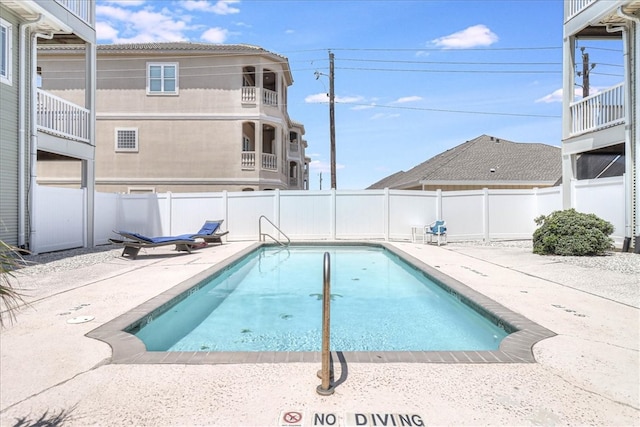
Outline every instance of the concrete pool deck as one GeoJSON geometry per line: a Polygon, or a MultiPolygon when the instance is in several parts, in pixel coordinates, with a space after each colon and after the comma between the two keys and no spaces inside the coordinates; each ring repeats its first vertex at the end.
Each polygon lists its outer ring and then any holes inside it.
{"type": "Polygon", "coordinates": [[[437,246],[400,242],[393,245],[557,334],[534,345],[535,363],[482,364],[412,363],[337,363],[335,394],[323,397],[316,393],[318,363],[258,363],[197,365],[177,364],[111,364],[111,347],[85,334],[249,246],[252,242],[232,242],[182,255],[167,248],[156,248],[134,260],[121,258],[116,250],[107,262],[68,270],[19,277],[19,286],[26,290],[31,306],[19,312],[15,323],[2,330],[0,341],[0,426],[35,424],[40,419],[66,426],[107,425],[195,425],[250,426],[313,425],[313,421],[336,425],[390,425],[405,414],[417,425],[640,425],[640,315],[638,296],[640,276],[571,265],[532,254],[530,249],[456,245],[437,246]]]}

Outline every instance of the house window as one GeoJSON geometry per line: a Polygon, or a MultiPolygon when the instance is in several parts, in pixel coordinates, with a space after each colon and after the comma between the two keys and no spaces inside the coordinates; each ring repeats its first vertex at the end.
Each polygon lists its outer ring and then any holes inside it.
{"type": "Polygon", "coordinates": [[[12,65],[12,25],[6,21],[0,18],[0,82],[10,85],[12,84],[12,77],[11,73],[12,65]]]}
{"type": "Polygon", "coordinates": [[[242,146],[242,150],[243,152],[254,151],[251,146],[251,142],[249,138],[247,136],[243,135],[242,146]]]}
{"type": "Polygon", "coordinates": [[[138,128],[116,128],[116,151],[123,152],[138,152],[138,128]]]}
{"type": "Polygon", "coordinates": [[[178,63],[147,63],[147,94],[169,94],[174,95],[178,93],[178,63]]]}

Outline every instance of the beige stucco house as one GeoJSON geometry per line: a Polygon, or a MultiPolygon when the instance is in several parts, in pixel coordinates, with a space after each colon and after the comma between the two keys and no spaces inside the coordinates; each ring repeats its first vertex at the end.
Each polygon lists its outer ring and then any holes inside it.
{"type": "MultiPolygon", "coordinates": [[[[293,81],[287,58],[255,46],[179,42],[169,43],[97,45],[96,138],[96,190],[103,192],[185,192],[308,189],[308,165],[310,161],[305,154],[304,126],[290,119],[287,109],[287,90],[293,81]]],[[[84,98],[83,66],[79,59],[84,53],[73,45],[45,46],[39,50],[38,66],[43,88],[71,101],[84,98]]],[[[39,160],[39,184],[77,187],[74,161],[58,156],[42,156],[39,160]]]]}

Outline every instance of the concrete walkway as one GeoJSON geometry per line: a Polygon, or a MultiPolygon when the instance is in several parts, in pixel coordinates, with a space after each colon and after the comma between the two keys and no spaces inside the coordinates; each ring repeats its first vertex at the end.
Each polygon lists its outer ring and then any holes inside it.
{"type": "Polygon", "coordinates": [[[44,420],[54,425],[77,426],[149,426],[206,425],[229,426],[356,425],[563,425],[640,426],[640,315],[638,296],[639,276],[569,265],[538,256],[526,249],[455,245],[437,246],[395,242],[397,247],[558,334],[535,345],[536,364],[450,364],[350,363],[335,373],[341,380],[333,395],[325,397],[316,394],[318,364],[308,363],[213,365],[110,365],[111,349],[107,344],[85,337],[86,333],[124,313],[182,281],[224,260],[251,244],[235,242],[203,249],[191,254],[177,254],[166,248],[157,248],[132,260],[120,258],[118,251],[105,263],[40,275],[20,277],[19,287],[27,289],[31,306],[18,313],[17,322],[3,330],[0,342],[0,426],[31,425],[44,420]],[[86,323],[68,323],[73,319],[94,318],[86,323]],[[619,290],[629,290],[622,299],[615,296],[619,290]]]}

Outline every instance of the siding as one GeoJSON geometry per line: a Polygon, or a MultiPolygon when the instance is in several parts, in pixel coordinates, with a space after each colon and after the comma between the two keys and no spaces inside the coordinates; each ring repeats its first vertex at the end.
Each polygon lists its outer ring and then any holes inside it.
{"type": "Polygon", "coordinates": [[[0,124],[0,240],[13,245],[17,244],[18,236],[18,88],[19,84],[18,75],[18,40],[19,34],[18,19],[4,8],[0,8],[0,14],[4,20],[12,24],[12,49],[13,53],[12,62],[12,85],[0,83],[0,124]]]}

